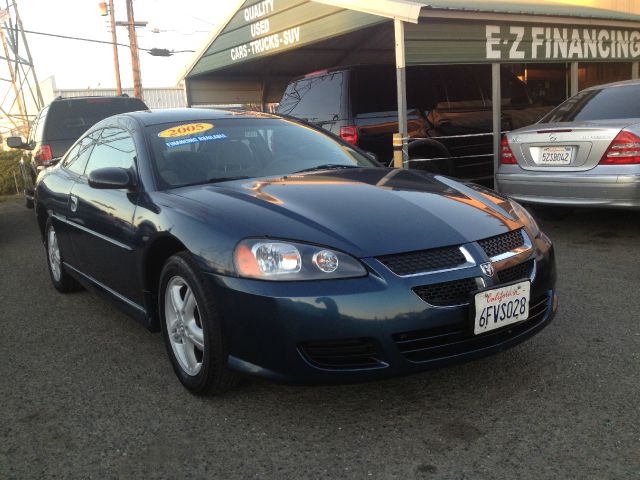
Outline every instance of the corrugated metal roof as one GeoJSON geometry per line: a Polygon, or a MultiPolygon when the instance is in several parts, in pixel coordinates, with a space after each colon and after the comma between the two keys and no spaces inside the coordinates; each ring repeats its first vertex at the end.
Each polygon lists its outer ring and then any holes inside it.
{"type": "MultiPolygon", "coordinates": [[[[459,11],[524,15],[536,15],[589,18],[607,20],[627,21],[640,22],[640,15],[610,8],[599,8],[589,5],[597,2],[581,1],[536,1],[522,0],[518,1],[500,0],[485,1],[481,0],[410,0],[416,3],[423,4],[423,13],[427,13],[424,9],[447,10],[459,11]]],[[[604,5],[602,1],[597,4],[604,5]]]]}
{"type": "MultiPolygon", "coordinates": [[[[185,91],[181,88],[143,88],[143,97],[145,103],[152,109],[159,108],[183,108],[187,106],[185,91]]],[[[58,89],[54,91],[55,97],[60,96],[64,98],[80,96],[113,96],[117,95],[116,89],[58,89]]],[[[123,93],[133,97],[134,93],[133,89],[123,89],[123,93]]]]}

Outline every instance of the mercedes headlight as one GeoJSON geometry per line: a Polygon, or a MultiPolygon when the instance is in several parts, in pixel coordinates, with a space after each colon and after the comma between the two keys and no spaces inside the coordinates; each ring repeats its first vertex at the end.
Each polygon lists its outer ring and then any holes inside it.
{"type": "Polygon", "coordinates": [[[275,281],[292,281],[313,280],[360,277],[367,274],[365,268],[359,261],[347,254],[329,248],[301,243],[276,240],[254,239],[245,239],[236,246],[234,253],[234,265],[239,276],[244,277],[275,281]]]}

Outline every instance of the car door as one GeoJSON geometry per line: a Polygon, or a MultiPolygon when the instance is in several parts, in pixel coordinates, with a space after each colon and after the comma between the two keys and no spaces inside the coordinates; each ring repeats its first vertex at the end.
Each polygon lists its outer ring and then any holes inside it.
{"type": "Polygon", "coordinates": [[[83,138],[74,145],[65,156],[55,174],[47,177],[47,195],[48,201],[46,207],[53,215],[57,233],[59,246],[65,262],[75,268],[80,268],[72,244],[72,239],[77,230],[70,221],[71,209],[71,192],[76,182],[83,177],[88,158],[100,133],[91,133],[83,138]]]}
{"type": "Polygon", "coordinates": [[[134,246],[134,227],[133,222],[138,196],[137,192],[124,189],[97,189],[90,186],[87,179],[91,172],[97,169],[109,167],[126,168],[137,179],[136,150],[134,140],[129,132],[121,128],[107,127],[102,130],[101,135],[92,151],[87,164],[84,176],[78,179],[71,192],[71,211],[70,218],[77,228],[72,240],[74,250],[81,272],[110,291],[139,305],[142,304],[141,284],[137,270],[134,246]]]}

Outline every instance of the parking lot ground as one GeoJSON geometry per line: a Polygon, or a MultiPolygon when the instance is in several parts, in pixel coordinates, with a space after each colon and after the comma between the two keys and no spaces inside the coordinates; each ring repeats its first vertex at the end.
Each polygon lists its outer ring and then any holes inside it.
{"type": "Polygon", "coordinates": [[[554,322],[533,340],[506,352],[475,362],[379,382],[344,386],[292,387],[251,379],[224,397],[199,399],[186,392],[174,376],[160,339],[93,294],[85,292],[63,296],[57,293],[50,283],[33,213],[15,201],[0,203],[0,479],[49,478],[277,478],[580,479],[640,479],[640,212],[582,211],[562,221],[543,222],[543,228],[556,242],[559,277],[560,310],[554,322]]]}

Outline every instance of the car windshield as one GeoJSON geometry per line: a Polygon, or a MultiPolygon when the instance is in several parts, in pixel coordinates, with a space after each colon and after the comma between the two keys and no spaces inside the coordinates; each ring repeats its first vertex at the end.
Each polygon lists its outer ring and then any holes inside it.
{"type": "Polygon", "coordinates": [[[321,131],[281,118],[243,118],[184,121],[151,126],[147,130],[153,152],[153,163],[160,190],[189,185],[211,183],[240,178],[249,178],[286,175],[305,171],[380,166],[366,156],[321,131]]]}
{"type": "Polygon", "coordinates": [[[640,118],[640,85],[624,85],[612,87],[585,90],[567,100],[553,110],[542,119],[540,123],[566,122],[634,118],[640,118]]]}

